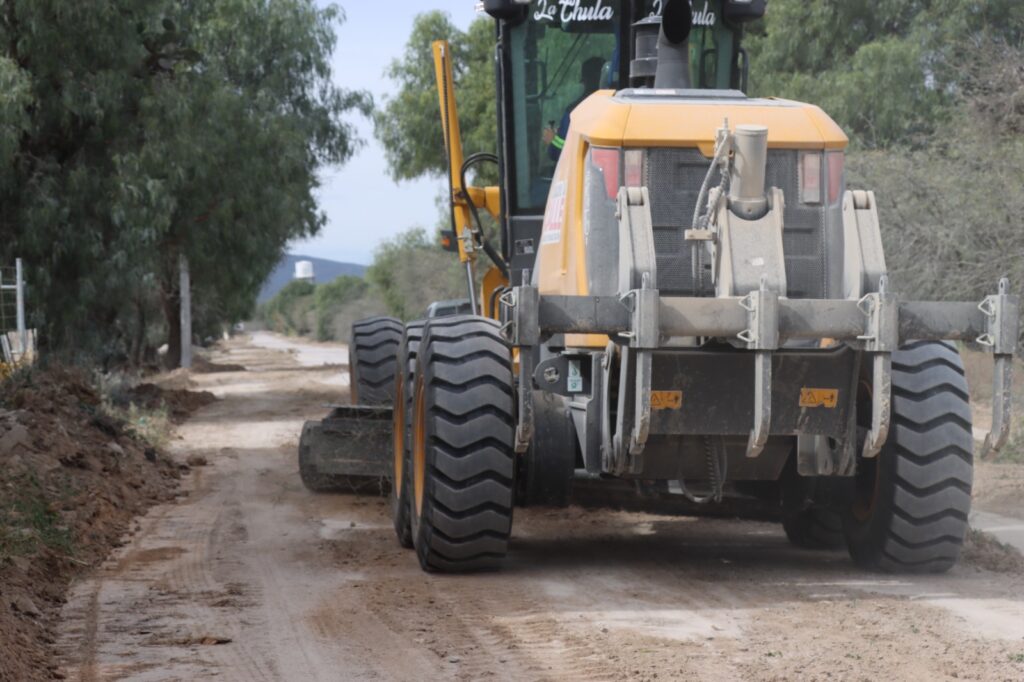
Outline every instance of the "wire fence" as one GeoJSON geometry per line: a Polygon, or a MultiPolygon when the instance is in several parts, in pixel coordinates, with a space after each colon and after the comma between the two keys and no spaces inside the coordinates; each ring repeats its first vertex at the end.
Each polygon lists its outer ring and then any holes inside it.
{"type": "Polygon", "coordinates": [[[7,266],[0,264],[0,352],[0,363],[5,363],[9,366],[33,362],[35,353],[35,331],[27,328],[25,304],[25,284],[21,260],[17,258],[15,266],[7,266]]]}
{"type": "Polygon", "coordinates": [[[18,319],[17,273],[16,266],[0,266],[0,332],[17,331],[18,319]]]}

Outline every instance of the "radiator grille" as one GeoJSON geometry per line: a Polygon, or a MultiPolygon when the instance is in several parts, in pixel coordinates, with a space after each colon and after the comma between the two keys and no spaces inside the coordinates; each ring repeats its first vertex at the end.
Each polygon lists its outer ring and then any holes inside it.
{"type": "MultiPolygon", "coordinates": [[[[692,248],[683,238],[684,231],[690,227],[699,190],[710,163],[697,149],[651,149],[647,152],[645,175],[650,196],[656,255],[658,287],[662,294],[680,296],[704,296],[713,295],[706,276],[704,290],[698,291],[692,273],[692,248]]],[[[765,186],[782,188],[786,199],[783,236],[789,298],[826,298],[825,207],[801,205],[798,200],[797,152],[789,150],[769,150],[765,186]]],[[[711,185],[716,187],[720,179],[717,171],[711,185]]]]}

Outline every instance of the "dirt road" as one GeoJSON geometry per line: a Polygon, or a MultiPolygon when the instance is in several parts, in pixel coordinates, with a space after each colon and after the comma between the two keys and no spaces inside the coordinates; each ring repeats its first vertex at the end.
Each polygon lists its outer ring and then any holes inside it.
{"type": "Polygon", "coordinates": [[[214,362],[243,364],[249,371],[191,376],[189,385],[221,397],[179,428],[176,455],[204,454],[210,465],[195,469],[179,504],[159,506],[140,521],[135,533],[93,577],[77,585],[65,610],[59,646],[69,680],[194,680],[455,680],[790,679],[1024,679],[1024,575],[991,573],[967,564],[942,577],[912,578],[871,575],[854,570],[843,552],[806,552],[789,547],[779,527],[762,523],[678,519],[614,512],[517,511],[511,555],[500,573],[460,577],[426,576],[394,539],[384,499],[310,494],[300,485],[294,453],[302,420],[322,417],[324,403],[342,399],[346,384],[340,367],[302,366],[344,356],[328,346],[298,344],[263,335],[232,343],[211,357],[214,362]]]}

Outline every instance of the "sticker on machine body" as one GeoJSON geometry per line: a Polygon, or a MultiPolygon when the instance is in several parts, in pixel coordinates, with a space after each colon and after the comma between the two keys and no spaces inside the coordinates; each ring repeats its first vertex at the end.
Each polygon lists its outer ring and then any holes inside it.
{"type": "Polygon", "coordinates": [[[651,408],[654,410],[677,410],[681,408],[682,404],[682,391],[676,390],[651,390],[651,408]]]}
{"type": "Polygon", "coordinates": [[[568,360],[567,392],[572,393],[579,393],[583,391],[583,377],[581,371],[579,360],[568,360]]]}
{"type": "Polygon", "coordinates": [[[827,409],[834,409],[838,403],[838,389],[816,388],[806,388],[801,388],[799,403],[799,407],[810,408],[824,407],[827,409]]]}
{"type": "Polygon", "coordinates": [[[552,186],[545,211],[542,231],[541,244],[547,244],[558,243],[561,239],[565,213],[566,181],[560,181],[552,186]]]}

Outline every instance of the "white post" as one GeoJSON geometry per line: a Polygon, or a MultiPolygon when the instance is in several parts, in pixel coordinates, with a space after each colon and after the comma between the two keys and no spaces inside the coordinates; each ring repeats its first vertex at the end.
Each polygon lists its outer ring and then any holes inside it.
{"type": "Polygon", "coordinates": [[[191,368],[191,353],[192,332],[191,311],[191,300],[189,266],[187,257],[182,253],[179,258],[180,282],[180,304],[181,350],[180,367],[185,368],[191,368]]]}
{"type": "Polygon", "coordinates": [[[17,330],[19,337],[21,346],[20,351],[20,359],[24,359],[28,350],[28,342],[25,314],[24,285],[22,267],[22,259],[16,258],[16,302],[17,330]]]}

